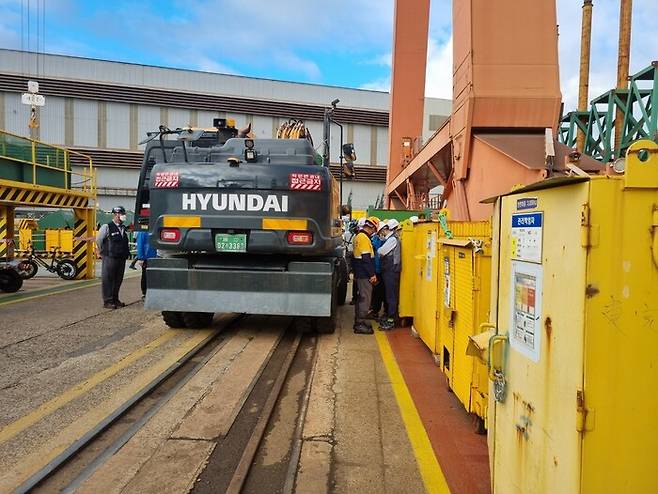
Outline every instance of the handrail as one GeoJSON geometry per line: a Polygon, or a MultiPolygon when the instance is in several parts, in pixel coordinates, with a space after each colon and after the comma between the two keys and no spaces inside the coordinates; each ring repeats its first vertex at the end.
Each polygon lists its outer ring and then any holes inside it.
{"type": "Polygon", "coordinates": [[[21,183],[30,183],[35,186],[43,185],[38,180],[38,170],[48,170],[62,172],[64,176],[63,190],[74,190],[94,196],[96,195],[96,182],[91,156],[59,146],[48,144],[9,132],[0,129],[0,159],[6,160],[31,166],[32,175],[31,180],[17,180],[21,183]],[[71,162],[71,155],[81,158],[82,163],[74,165],[71,162]],[[12,145],[18,148],[21,152],[11,153],[10,149],[12,145]],[[81,171],[74,171],[73,166],[78,167],[81,171]],[[60,157],[64,158],[60,166],[60,157]],[[50,163],[54,159],[55,163],[50,163]]]}

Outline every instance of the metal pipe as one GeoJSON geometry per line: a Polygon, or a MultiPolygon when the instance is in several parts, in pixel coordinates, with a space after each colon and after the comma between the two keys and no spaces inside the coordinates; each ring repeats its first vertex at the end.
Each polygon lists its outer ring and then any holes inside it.
{"type": "MultiPolygon", "coordinates": [[[[579,112],[586,111],[588,106],[588,94],[589,86],[590,64],[591,40],[592,16],[593,3],[592,0],[584,0],[582,11],[581,48],[578,105],[577,109],[579,112]]],[[[579,127],[577,130],[577,150],[582,153],[585,146],[585,134],[579,127]]]]}
{"type": "MultiPolygon", "coordinates": [[[[620,0],[619,41],[617,75],[617,89],[627,89],[628,85],[631,33],[632,9],[632,0],[620,0]]],[[[617,107],[615,122],[615,156],[620,158],[624,119],[624,113],[617,107]]]]}

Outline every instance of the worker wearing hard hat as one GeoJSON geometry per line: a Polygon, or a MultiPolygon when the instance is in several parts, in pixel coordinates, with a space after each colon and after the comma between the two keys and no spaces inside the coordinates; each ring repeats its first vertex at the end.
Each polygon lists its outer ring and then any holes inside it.
{"type": "Polygon", "coordinates": [[[377,283],[373,286],[373,290],[370,310],[367,316],[371,319],[379,319],[379,314],[383,305],[385,314],[387,305],[385,295],[385,291],[381,268],[381,260],[377,250],[383,245],[385,238],[385,234],[388,230],[387,223],[386,221],[380,221],[377,230],[377,234],[371,237],[373,248],[375,254],[374,259],[375,271],[377,278],[377,283]]]}
{"type": "Polygon", "coordinates": [[[400,279],[401,265],[401,245],[397,235],[400,223],[396,220],[392,219],[387,222],[386,227],[383,231],[385,238],[384,242],[378,250],[381,264],[382,275],[386,297],[387,307],[387,316],[380,321],[380,329],[385,330],[392,329],[395,325],[395,318],[397,317],[400,279]]]}
{"type": "Polygon", "coordinates": [[[352,265],[356,286],[357,284],[357,300],[355,310],[355,315],[354,332],[358,334],[373,334],[372,326],[365,320],[370,307],[372,292],[372,286],[377,280],[374,267],[374,253],[370,238],[376,231],[379,220],[373,217],[364,220],[360,229],[354,238],[353,257],[352,265]]]}

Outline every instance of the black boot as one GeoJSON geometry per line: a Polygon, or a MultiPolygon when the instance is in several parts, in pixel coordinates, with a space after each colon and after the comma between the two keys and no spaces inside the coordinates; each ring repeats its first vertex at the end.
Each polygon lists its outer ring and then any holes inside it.
{"type": "Polygon", "coordinates": [[[362,321],[358,321],[353,327],[354,333],[357,334],[373,334],[374,332],[371,326],[362,321]]]}

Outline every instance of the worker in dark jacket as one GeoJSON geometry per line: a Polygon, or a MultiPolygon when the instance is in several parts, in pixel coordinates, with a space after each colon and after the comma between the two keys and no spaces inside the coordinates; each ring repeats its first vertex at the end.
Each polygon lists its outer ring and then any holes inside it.
{"type": "Polygon", "coordinates": [[[368,318],[377,320],[383,304],[385,313],[387,307],[385,295],[385,291],[381,268],[381,260],[378,254],[378,249],[383,243],[385,239],[383,231],[387,231],[386,221],[380,221],[377,230],[377,234],[371,236],[371,242],[373,247],[375,272],[377,277],[377,283],[373,285],[372,297],[370,310],[368,314],[368,318]]]}
{"type": "Polygon", "coordinates": [[[386,235],[384,242],[378,249],[378,253],[380,257],[381,267],[385,290],[385,295],[387,303],[387,312],[386,317],[381,320],[379,325],[382,330],[387,330],[392,329],[395,325],[398,309],[399,291],[401,267],[401,247],[397,232],[399,227],[399,222],[394,219],[387,221],[386,235]]]}
{"type": "Polygon", "coordinates": [[[353,258],[353,269],[355,281],[357,285],[357,299],[355,317],[354,332],[358,334],[373,334],[372,326],[365,321],[371,304],[372,286],[377,280],[374,267],[374,253],[370,238],[376,232],[376,223],[375,218],[368,218],[365,222],[362,228],[356,235],[354,239],[353,258]]]}
{"type": "Polygon", "coordinates": [[[123,207],[119,206],[112,209],[112,221],[101,226],[97,232],[96,243],[96,250],[102,261],[102,292],[104,308],[113,309],[126,306],[119,299],[119,293],[124,274],[126,260],[130,254],[127,227],[123,224],[126,220],[126,212],[123,207]]]}
{"type": "Polygon", "coordinates": [[[147,231],[139,231],[137,234],[136,244],[137,252],[136,258],[138,263],[141,264],[142,271],[141,280],[141,286],[142,296],[145,297],[147,289],[147,270],[148,260],[157,256],[157,251],[151,245],[149,240],[151,234],[147,231]]]}

